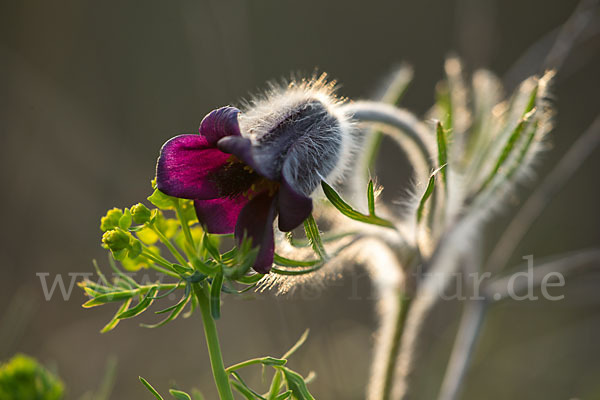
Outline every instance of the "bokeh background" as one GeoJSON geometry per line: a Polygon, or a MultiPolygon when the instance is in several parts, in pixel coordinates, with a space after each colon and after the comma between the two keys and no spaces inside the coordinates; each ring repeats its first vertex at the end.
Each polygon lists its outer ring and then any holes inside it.
{"type": "MultiPolygon", "coordinates": [[[[216,398],[198,315],[153,331],[138,327],[139,320],[124,320],[115,331],[101,335],[99,330],[115,311],[111,305],[84,311],[84,296],[77,287],[67,302],[59,296],[45,302],[37,273],[90,272],[93,257],[106,266],[104,250],[100,248],[99,219],[109,207],[127,207],[148,196],[160,144],[178,132],[195,131],[203,115],[217,106],[233,104],[266,86],[264,82],[298,72],[326,71],[341,83],[340,94],[353,98],[373,97],[392,68],[404,61],[415,67],[415,78],[402,104],[421,116],[433,103],[435,83],[443,77],[443,60],[452,50],[463,58],[467,72],[485,66],[500,75],[510,87],[536,69],[551,45],[553,35],[578,4],[571,0],[275,1],[22,1],[0,2],[0,176],[2,181],[0,244],[0,359],[5,359],[19,350],[56,367],[68,386],[70,400],[99,384],[109,354],[118,356],[118,375],[112,399],[151,398],[136,378],[141,374],[164,394],[173,380],[184,390],[199,386],[209,400],[216,398]],[[512,66],[536,42],[540,51],[523,69],[512,66]]],[[[463,399],[600,399],[600,273],[567,278],[564,301],[508,302],[495,307],[486,322],[467,381],[463,399]]],[[[369,279],[363,271],[350,265],[345,275],[320,289],[305,287],[284,298],[265,293],[242,299],[227,297],[219,324],[226,364],[260,355],[283,353],[309,327],[310,339],[290,364],[304,373],[315,369],[318,377],[311,387],[318,399],[364,399],[376,319],[369,279]]],[[[538,257],[600,244],[600,152],[596,151],[553,202],[518,249],[513,262],[530,253],[538,257]]],[[[551,149],[545,154],[539,172],[543,176],[599,113],[600,63],[599,14],[567,58],[553,91],[557,114],[551,149]]],[[[458,306],[450,304],[435,316],[435,326],[423,355],[428,368],[418,376],[418,399],[434,398],[456,327],[458,306]]],[[[385,201],[401,197],[411,171],[392,146],[384,146],[379,166],[385,201]]],[[[510,208],[491,226],[489,244],[510,216],[510,208]]],[[[261,380],[258,372],[247,376],[252,382],[261,380]]],[[[523,186],[520,199],[533,189],[523,186]]],[[[151,314],[138,319],[153,322],[151,314]]]]}

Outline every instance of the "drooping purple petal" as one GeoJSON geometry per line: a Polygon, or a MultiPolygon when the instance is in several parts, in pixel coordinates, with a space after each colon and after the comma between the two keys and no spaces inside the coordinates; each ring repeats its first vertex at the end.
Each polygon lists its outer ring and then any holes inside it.
{"type": "Polygon", "coordinates": [[[240,111],[236,108],[227,106],[214,110],[204,117],[200,124],[199,131],[200,135],[206,137],[208,144],[212,146],[216,145],[217,141],[222,138],[228,136],[240,136],[240,130],[238,122],[238,115],[240,111]]]}
{"type": "Polygon", "coordinates": [[[273,224],[276,214],[276,197],[270,196],[268,192],[262,192],[248,202],[239,215],[235,230],[236,241],[240,244],[245,236],[252,239],[252,244],[254,247],[259,246],[259,251],[253,267],[256,272],[263,273],[268,273],[272,267],[274,255],[274,241],[273,224]]]}
{"type": "Polygon", "coordinates": [[[283,232],[289,232],[301,224],[311,214],[313,207],[312,199],[299,192],[292,188],[285,178],[285,176],[283,176],[278,194],[277,209],[279,215],[278,220],[279,229],[283,232]]]}
{"type": "Polygon", "coordinates": [[[202,224],[208,233],[221,234],[228,234],[233,233],[240,213],[242,209],[248,202],[248,198],[243,196],[238,196],[234,198],[227,197],[223,198],[206,200],[195,200],[194,203],[196,214],[200,223],[202,224]]]}
{"type": "Polygon", "coordinates": [[[219,192],[215,181],[210,179],[210,174],[225,164],[230,155],[223,152],[209,145],[205,136],[187,134],[175,137],[166,142],[162,147],[158,161],[156,174],[157,182],[157,188],[168,195],[180,198],[195,199],[213,199],[219,197],[219,192]]]}
{"type": "Polygon", "coordinates": [[[244,137],[228,136],[219,140],[217,147],[224,152],[229,153],[234,155],[257,172],[257,173],[266,178],[272,180],[276,180],[277,177],[267,172],[263,165],[256,162],[253,152],[252,143],[250,139],[244,137]]]}

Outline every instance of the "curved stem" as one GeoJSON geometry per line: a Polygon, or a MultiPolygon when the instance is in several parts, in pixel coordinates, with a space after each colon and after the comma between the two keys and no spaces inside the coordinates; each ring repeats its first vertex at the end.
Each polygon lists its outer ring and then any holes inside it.
{"type": "Polygon", "coordinates": [[[215,382],[221,400],[234,400],[233,395],[226,370],[223,361],[215,322],[211,314],[208,288],[206,284],[202,285],[195,283],[193,286],[195,294],[198,300],[199,307],[201,312],[206,340],[209,353],[212,370],[215,382]]]}
{"type": "Polygon", "coordinates": [[[342,111],[351,115],[356,120],[360,122],[368,122],[385,124],[396,129],[390,135],[406,153],[413,165],[417,176],[420,181],[426,181],[434,167],[431,149],[433,147],[432,142],[432,137],[427,129],[414,115],[407,111],[385,103],[369,101],[360,101],[351,103],[342,106],[342,111]]]}

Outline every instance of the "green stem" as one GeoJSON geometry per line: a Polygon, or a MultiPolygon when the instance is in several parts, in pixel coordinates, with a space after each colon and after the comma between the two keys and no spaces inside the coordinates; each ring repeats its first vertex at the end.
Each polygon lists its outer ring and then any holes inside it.
{"type": "Polygon", "coordinates": [[[179,198],[175,205],[176,209],[176,214],[179,220],[182,227],[182,230],[186,239],[186,242],[190,248],[191,254],[195,254],[195,250],[196,248],[187,219],[182,211],[181,206],[181,201],[179,198]]]}
{"type": "Polygon", "coordinates": [[[164,236],[164,234],[154,225],[149,225],[152,230],[156,233],[160,240],[169,250],[178,261],[178,262],[184,266],[187,266],[188,264],[184,257],[179,252],[172,244],[168,238],[164,236]]]}
{"type": "Polygon", "coordinates": [[[146,249],[141,252],[143,256],[153,261],[159,265],[150,265],[150,267],[158,271],[166,274],[173,277],[177,278],[181,277],[175,272],[171,272],[171,264],[166,260],[160,256],[157,255],[146,249]],[[160,267],[161,265],[164,269],[160,267]]]}
{"type": "Polygon", "coordinates": [[[204,284],[195,283],[193,286],[198,302],[203,322],[205,335],[210,358],[211,365],[215,382],[221,400],[234,400],[233,395],[226,370],[224,365],[219,342],[216,324],[211,314],[208,286],[204,284]]]}

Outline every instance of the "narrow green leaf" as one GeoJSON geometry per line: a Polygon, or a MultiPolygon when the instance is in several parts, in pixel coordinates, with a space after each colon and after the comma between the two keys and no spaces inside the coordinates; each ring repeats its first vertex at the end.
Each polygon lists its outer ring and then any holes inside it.
{"type": "Polygon", "coordinates": [[[129,284],[132,288],[135,287],[139,287],[138,283],[136,282],[130,277],[122,272],[117,266],[115,262],[115,258],[114,258],[109,254],[108,256],[109,264],[111,268],[116,274],[119,277],[129,284]]]}
{"type": "Polygon", "coordinates": [[[169,392],[175,399],[180,400],[191,400],[191,396],[185,392],[173,389],[170,389],[169,392]]]}
{"type": "Polygon", "coordinates": [[[221,255],[219,251],[213,242],[212,243],[211,238],[205,231],[204,233],[202,243],[203,248],[206,249],[213,259],[217,260],[221,260],[221,255]]]}
{"type": "Polygon", "coordinates": [[[279,367],[282,371],[287,382],[288,388],[292,391],[293,395],[299,400],[314,400],[314,398],[309,391],[307,387],[303,377],[299,374],[285,367],[279,367]]]}
{"type": "Polygon", "coordinates": [[[291,259],[281,256],[274,252],[274,263],[281,266],[290,267],[309,267],[314,266],[322,262],[321,260],[295,260],[291,259]]]}
{"type": "Polygon", "coordinates": [[[395,227],[390,221],[374,216],[365,215],[355,210],[341,198],[337,192],[332,187],[322,180],[321,183],[324,193],[333,206],[337,208],[342,214],[354,220],[370,224],[387,227],[394,229],[395,227]]]}
{"type": "Polygon", "coordinates": [[[429,179],[428,184],[424,193],[420,200],[417,210],[416,219],[417,217],[417,223],[420,223],[423,215],[425,205],[427,201],[433,192],[435,184],[435,177],[437,173],[441,170],[445,168],[445,164],[432,173],[429,179]]]}
{"type": "MultiPolygon", "coordinates": [[[[437,143],[438,149],[438,164],[441,168],[441,166],[447,165],[447,133],[444,129],[441,123],[438,120],[436,128],[437,143]]],[[[445,188],[447,188],[447,183],[446,168],[441,170],[442,177],[444,184],[445,188]]]]}
{"type": "Polygon", "coordinates": [[[236,384],[240,384],[245,390],[245,392],[239,392],[245,395],[246,396],[249,394],[254,397],[249,397],[253,400],[266,400],[266,399],[255,391],[250,388],[244,381],[238,373],[234,372],[230,373],[235,377],[236,380],[231,380],[231,381],[234,386],[238,391],[240,390],[236,385],[236,384]]]}
{"type": "Polygon", "coordinates": [[[187,292],[180,300],[180,301],[173,305],[162,310],[156,311],[155,314],[160,314],[167,313],[175,309],[181,305],[181,304],[186,302],[187,299],[188,301],[191,294],[191,291],[187,291],[187,292]]]}
{"type": "MultiPolygon", "coordinates": [[[[160,327],[177,318],[181,313],[185,307],[191,300],[191,296],[187,295],[183,300],[179,302],[175,305],[169,308],[171,313],[168,317],[159,322],[155,324],[140,324],[141,327],[152,329],[160,327]]],[[[165,310],[161,310],[161,312],[167,312],[165,308],[165,310]]]]}
{"type": "Polygon", "coordinates": [[[281,358],[283,359],[287,359],[292,355],[304,344],[308,337],[310,330],[306,329],[298,340],[281,358]]]}
{"type": "Polygon", "coordinates": [[[258,397],[254,396],[254,394],[243,384],[237,381],[238,380],[231,379],[230,381],[233,388],[237,390],[246,400],[260,400],[258,397]]]}
{"type": "Polygon", "coordinates": [[[525,143],[524,143],[514,164],[506,174],[507,178],[511,178],[516,172],[519,168],[525,158],[532,143],[535,137],[538,127],[538,121],[535,121],[533,125],[527,134],[526,137],[525,143]]]}
{"type": "Polygon", "coordinates": [[[368,183],[367,192],[368,208],[370,217],[374,217],[375,215],[375,205],[374,186],[373,181],[370,179],[368,183]]]}
{"type": "Polygon", "coordinates": [[[309,268],[301,269],[297,267],[294,267],[298,269],[290,270],[274,267],[273,266],[270,272],[275,274],[287,276],[296,276],[308,274],[312,273],[316,271],[317,271],[323,267],[324,263],[320,263],[313,267],[309,268]]]}
{"type": "Polygon", "coordinates": [[[269,356],[260,358],[256,358],[241,362],[225,369],[227,373],[231,373],[237,370],[248,366],[260,364],[266,366],[282,366],[287,363],[287,359],[280,359],[269,356]]]}
{"type": "Polygon", "coordinates": [[[290,390],[287,391],[281,394],[276,397],[275,396],[275,400],[283,400],[291,398],[289,397],[294,393],[290,390]]]}
{"type": "Polygon", "coordinates": [[[100,333],[105,333],[115,328],[120,321],[118,317],[118,315],[127,309],[130,305],[132,301],[132,297],[124,301],[117,311],[112,319],[101,329],[100,333]]]}
{"type": "Polygon", "coordinates": [[[213,280],[211,285],[210,296],[210,302],[211,314],[214,320],[221,318],[220,317],[221,291],[223,283],[223,270],[221,265],[219,265],[218,270],[213,280]]]}
{"type": "Polygon", "coordinates": [[[322,261],[328,258],[322,241],[318,227],[314,218],[311,214],[304,222],[304,227],[306,235],[314,251],[319,257],[322,261]]]}
{"type": "Polygon", "coordinates": [[[113,292],[101,295],[91,299],[81,306],[85,308],[89,308],[97,306],[111,302],[115,302],[125,300],[131,298],[140,292],[136,289],[132,290],[126,290],[113,292]]]}
{"type": "Polygon", "coordinates": [[[239,277],[238,276],[235,280],[240,283],[245,284],[253,284],[259,281],[264,277],[264,274],[255,273],[255,274],[239,277]]]}
{"type": "Polygon", "coordinates": [[[154,296],[158,290],[159,287],[153,286],[139,303],[135,306],[117,315],[117,318],[121,319],[125,319],[134,317],[140,314],[148,308],[152,304],[154,300],[154,296]]]}
{"type": "Polygon", "coordinates": [[[520,138],[526,124],[527,124],[530,117],[534,111],[532,111],[521,119],[511,134],[506,143],[492,171],[483,186],[486,187],[494,178],[498,173],[500,169],[508,158],[514,147],[519,138],[520,138]]]}
{"type": "Polygon", "coordinates": [[[164,400],[162,396],[146,381],[143,377],[139,376],[139,379],[142,384],[154,395],[156,399],[160,400],[164,400]]]}
{"type": "Polygon", "coordinates": [[[111,286],[110,285],[104,274],[101,271],[96,260],[92,260],[93,265],[96,271],[96,272],[104,285],[109,286],[111,286]]]}

